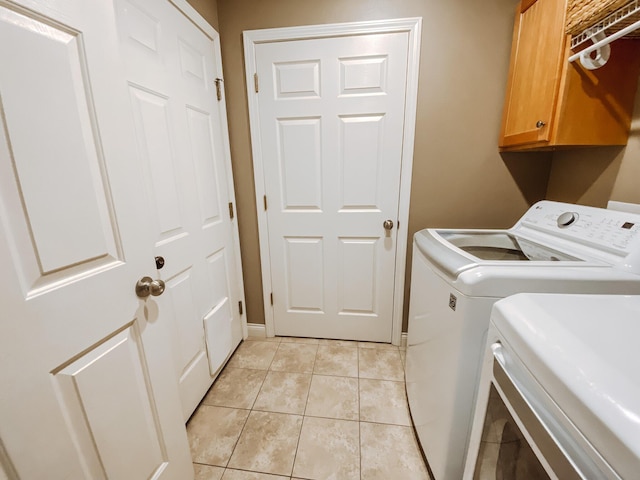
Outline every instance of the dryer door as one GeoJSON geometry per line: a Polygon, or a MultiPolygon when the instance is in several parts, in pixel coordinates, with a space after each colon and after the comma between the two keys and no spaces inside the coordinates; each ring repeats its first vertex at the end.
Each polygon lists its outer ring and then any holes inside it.
{"type": "Polygon", "coordinates": [[[620,480],[619,476],[597,453],[590,444],[586,443],[580,434],[539,384],[506,345],[497,342],[490,345],[494,356],[489,396],[480,445],[472,479],[495,479],[532,480],[556,478],[570,480],[595,479],[620,480]]]}

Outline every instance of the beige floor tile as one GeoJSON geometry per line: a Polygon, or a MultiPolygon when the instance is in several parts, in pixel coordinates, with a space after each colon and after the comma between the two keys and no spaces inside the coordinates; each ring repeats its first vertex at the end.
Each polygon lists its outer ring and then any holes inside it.
{"type": "Polygon", "coordinates": [[[368,342],[358,342],[358,347],[361,348],[373,349],[386,350],[398,350],[398,347],[394,345],[388,343],[368,342]]]}
{"type": "Polygon", "coordinates": [[[319,339],[319,345],[324,346],[330,346],[349,347],[358,348],[358,342],[356,341],[343,340],[323,339],[319,339]]]}
{"type": "Polygon", "coordinates": [[[281,343],[293,343],[308,344],[312,344],[316,345],[319,343],[319,339],[315,338],[293,337],[278,337],[281,338],[281,343]]]}
{"type": "Polygon", "coordinates": [[[270,367],[270,370],[290,372],[293,373],[311,373],[315,362],[318,346],[314,344],[306,344],[281,342],[270,367]]]}
{"type": "Polygon", "coordinates": [[[330,346],[319,346],[314,367],[314,374],[354,377],[358,377],[358,350],[350,347],[330,346]]]}
{"type": "Polygon", "coordinates": [[[406,369],[406,350],[401,349],[400,351],[400,355],[403,368],[404,369],[406,369]]]}
{"type": "Polygon", "coordinates": [[[429,480],[428,474],[417,444],[411,427],[392,425],[385,425],[360,422],[362,480],[385,480],[396,479],[429,480]]]}
{"type": "Polygon", "coordinates": [[[277,475],[266,474],[262,473],[237,470],[227,469],[223,475],[222,480],[287,480],[290,478],[277,475]]]}
{"type": "Polygon", "coordinates": [[[247,410],[235,409],[205,405],[200,405],[186,426],[193,462],[225,467],[228,461],[249,414],[247,410]]]}
{"type": "Polygon", "coordinates": [[[244,341],[206,396],[187,426],[197,480],[286,480],[347,479],[378,480],[429,479],[413,433],[404,388],[404,368],[407,351],[388,344],[304,338],[277,337],[272,339],[256,338],[244,341]]]}
{"type": "Polygon", "coordinates": [[[360,480],[359,429],[359,422],[332,419],[305,417],[301,433],[293,471],[293,476],[316,480],[360,480]]]}
{"type": "Polygon", "coordinates": [[[358,379],[354,378],[330,376],[313,375],[311,386],[305,412],[305,415],[309,416],[351,420],[359,420],[358,397],[358,379]]]}
{"type": "Polygon", "coordinates": [[[245,470],[289,476],[291,474],[303,417],[295,415],[265,412],[252,411],[248,419],[228,465],[229,468],[245,470]]]}
{"type": "Polygon", "coordinates": [[[235,368],[243,368],[267,370],[272,361],[278,347],[279,343],[275,342],[255,341],[244,341],[238,348],[228,363],[228,367],[235,368]]]}
{"type": "Polygon", "coordinates": [[[254,406],[255,410],[294,414],[304,414],[311,381],[312,374],[293,373],[269,371],[263,384],[254,406]]]}
{"type": "Polygon", "coordinates": [[[404,381],[404,372],[398,350],[358,348],[359,359],[358,363],[359,367],[359,377],[364,378],[384,380],[404,381]]]}
{"type": "Polygon", "coordinates": [[[380,380],[360,379],[359,383],[360,401],[360,421],[409,426],[412,426],[409,413],[404,382],[399,382],[380,380]]]}
{"type": "Polygon", "coordinates": [[[236,408],[251,409],[263,383],[268,370],[258,370],[234,368],[226,367],[202,401],[203,404],[236,408]]]}
{"type": "Polygon", "coordinates": [[[195,480],[221,480],[222,477],[225,470],[224,468],[206,465],[194,464],[195,476],[195,480]]]}

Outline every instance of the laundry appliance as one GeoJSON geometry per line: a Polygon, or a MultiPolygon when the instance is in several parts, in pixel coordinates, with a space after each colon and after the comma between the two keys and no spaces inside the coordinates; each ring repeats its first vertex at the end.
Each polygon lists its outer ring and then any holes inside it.
{"type": "Polygon", "coordinates": [[[414,237],[410,304],[407,344],[406,381],[409,406],[419,440],[435,480],[461,480],[469,436],[481,362],[492,306],[499,299],[522,292],[547,293],[640,294],[640,215],[558,202],[542,201],[532,206],[512,228],[504,230],[475,230],[427,229],[417,232],[414,237]]]}
{"type": "Polygon", "coordinates": [[[640,464],[640,379],[638,373],[638,339],[640,335],[640,296],[603,295],[519,294],[496,302],[492,312],[468,454],[464,474],[465,480],[505,478],[513,480],[584,479],[615,480],[637,478],[640,464]]]}

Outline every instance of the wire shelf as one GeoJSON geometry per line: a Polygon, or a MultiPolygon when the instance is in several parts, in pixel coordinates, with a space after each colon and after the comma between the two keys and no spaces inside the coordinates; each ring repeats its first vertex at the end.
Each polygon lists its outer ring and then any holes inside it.
{"type": "MultiPolygon", "coordinates": [[[[595,36],[633,16],[640,13],[640,0],[634,0],[615,11],[591,27],[588,28],[578,35],[574,36],[571,41],[571,47],[572,49],[591,39],[595,36]]],[[[639,24],[637,28],[640,28],[639,24]]]]}

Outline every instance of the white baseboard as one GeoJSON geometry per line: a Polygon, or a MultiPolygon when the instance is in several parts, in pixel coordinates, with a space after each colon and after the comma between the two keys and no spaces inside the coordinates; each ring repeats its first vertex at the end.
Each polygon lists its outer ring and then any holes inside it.
{"type": "Polygon", "coordinates": [[[249,338],[266,338],[266,326],[263,324],[247,323],[247,330],[249,338]]]}
{"type": "MultiPolygon", "coordinates": [[[[249,338],[266,338],[266,326],[263,324],[247,323],[247,330],[249,338]]],[[[400,348],[406,348],[407,344],[407,333],[402,331],[401,337],[400,348]]]]}

